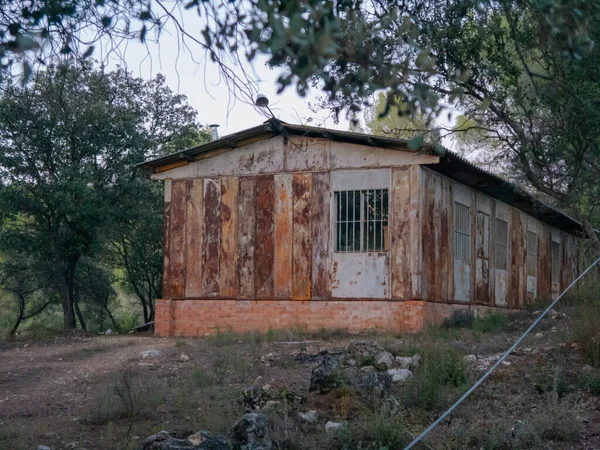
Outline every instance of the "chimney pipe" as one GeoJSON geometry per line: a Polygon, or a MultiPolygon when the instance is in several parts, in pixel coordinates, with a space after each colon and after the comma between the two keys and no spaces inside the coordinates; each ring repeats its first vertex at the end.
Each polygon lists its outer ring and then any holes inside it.
{"type": "Polygon", "coordinates": [[[218,133],[218,129],[219,125],[217,124],[211,124],[209,126],[211,130],[211,141],[217,140],[219,137],[218,133]]]}

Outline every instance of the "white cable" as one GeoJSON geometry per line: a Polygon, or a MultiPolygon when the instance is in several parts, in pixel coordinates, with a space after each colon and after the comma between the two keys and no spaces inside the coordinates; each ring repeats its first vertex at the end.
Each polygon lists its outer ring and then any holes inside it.
{"type": "Polygon", "coordinates": [[[457,407],[506,359],[541,320],[555,305],[572,286],[597,264],[600,262],[600,258],[599,258],[583,272],[560,294],[519,338],[509,349],[483,376],[444,413],[434,422],[410,443],[410,444],[403,449],[408,450],[412,448],[426,436],[430,432],[457,407]]]}

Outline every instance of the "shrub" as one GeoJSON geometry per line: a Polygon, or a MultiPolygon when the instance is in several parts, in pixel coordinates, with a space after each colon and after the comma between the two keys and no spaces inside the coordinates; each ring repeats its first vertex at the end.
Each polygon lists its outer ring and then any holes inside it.
{"type": "Polygon", "coordinates": [[[416,376],[408,382],[405,392],[404,402],[407,408],[414,407],[422,408],[428,411],[435,410],[446,406],[455,395],[466,388],[468,384],[468,378],[463,356],[450,346],[430,344],[421,349],[422,365],[417,371],[416,376]]]}
{"type": "Polygon", "coordinates": [[[594,371],[583,375],[579,380],[579,386],[585,390],[591,395],[596,396],[600,396],[600,371],[594,371]]]}
{"type": "Polygon", "coordinates": [[[509,322],[509,316],[506,314],[493,312],[486,315],[474,319],[471,326],[474,331],[486,333],[497,332],[505,328],[509,322]]]}
{"type": "Polygon", "coordinates": [[[581,431],[581,426],[572,411],[566,411],[562,408],[556,407],[552,407],[539,413],[533,418],[532,423],[535,430],[539,437],[545,440],[575,442],[579,440],[581,431]]]}
{"type": "Polygon", "coordinates": [[[219,380],[214,374],[207,371],[201,368],[196,368],[192,375],[195,385],[199,387],[204,387],[211,386],[217,384],[219,380]]]}
{"type": "Polygon", "coordinates": [[[584,285],[569,297],[568,301],[572,306],[575,319],[573,325],[574,340],[578,343],[583,362],[595,367],[600,367],[600,280],[592,280],[584,285]]]}
{"type": "Polygon", "coordinates": [[[472,311],[467,309],[458,309],[453,311],[452,317],[444,319],[444,327],[449,328],[471,328],[474,320],[474,315],[472,311]]]}

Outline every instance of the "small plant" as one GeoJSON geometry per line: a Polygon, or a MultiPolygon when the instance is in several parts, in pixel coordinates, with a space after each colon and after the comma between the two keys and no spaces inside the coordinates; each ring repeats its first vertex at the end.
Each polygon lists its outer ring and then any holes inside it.
{"type": "Polygon", "coordinates": [[[509,318],[507,314],[501,313],[492,312],[481,317],[474,318],[471,327],[475,332],[489,333],[501,331],[501,330],[506,328],[506,327],[509,322],[509,318]]]}
{"type": "Polygon", "coordinates": [[[218,383],[217,377],[213,374],[201,368],[197,368],[192,374],[195,385],[199,387],[205,387],[214,385],[218,383]]]}
{"type": "Polygon", "coordinates": [[[472,311],[467,309],[459,309],[454,311],[451,317],[444,320],[444,327],[449,328],[471,328],[474,320],[474,315],[472,311]]]}
{"type": "Polygon", "coordinates": [[[595,396],[600,396],[600,371],[595,370],[589,373],[584,374],[579,380],[578,385],[583,389],[587,391],[590,395],[595,396]]]}
{"type": "Polygon", "coordinates": [[[345,424],[334,433],[329,443],[329,449],[352,450],[383,450],[402,449],[410,440],[410,436],[407,434],[404,422],[401,417],[390,417],[381,412],[377,412],[366,415],[359,421],[352,425],[345,424]]]}
{"type": "Polygon", "coordinates": [[[361,358],[358,363],[359,367],[372,366],[374,366],[376,362],[375,357],[372,355],[366,355],[361,358]]]}

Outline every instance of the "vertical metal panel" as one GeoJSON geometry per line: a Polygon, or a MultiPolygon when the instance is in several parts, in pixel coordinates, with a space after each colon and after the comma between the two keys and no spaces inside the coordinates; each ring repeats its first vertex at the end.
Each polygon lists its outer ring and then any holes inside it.
{"type": "Polygon", "coordinates": [[[185,297],[196,297],[201,296],[202,276],[201,252],[202,248],[203,222],[203,179],[188,179],[186,182],[186,192],[187,196],[186,207],[186,276],[185,297]]]}
{"type": "Polygon", "coordinates": [[[256,187],[256,236],[255,259],[255,296],[258,298],[273,298],[274,245],[275,199],[274,179],[272,175],[257,176],[256,187]]]}
{"type": "Polygon", "coordinates": [[[411,288],[411,293],[413,299],[423,298],[422,273],[422,197],[423,193],[422,188],[422,174],[424,171],[419,165],[414,165],[409,167],[410,177],[410,212],[409,214],[410,228],[411,288]]]}
{"type": "Polygon", "coordinates": [[[538,254],[538,263],[537,284],[536,288],[537,298],[548,300],[551,298],[551,280],[552,270],[550,250],[551,244],[551,234],[548,226],[540,223],[538,227],[540,231],[538,243],[539,243],[538,254]]]}
{"type": "Polygon", "coordinates": [[[171,222],[170,245],[170,270],[169,277],[171,285],[170,294],[172,298],[182,298],[185,294],[185,272],[186,250],[185,242],[186,226],[186,183],[182,180],[177,180],[172,182],[171,203],[171,222]]]}
{"type": "Polygon", "coordinates": [[[220,296],[233,299],[237,298],[238,292],[237,266],[238,252],[238,247],[237,243],[238,235],[237,225],[238,221],[237,209],[238,189],[238,177],[223,177],[221,180],[221,234],[220,267],[219,272],[220,296]]]}
{"type": "MultiPolygon", "coordinates": [[[[275,238],[275,252],[274,295],[277,298],[287,299],[291,298],[292,263],[292,175],[290,174],[275,175],[274,181],[275,185],[275,228],[274,232],[275,238]]],[[[329,267],[326,272],[329,273],[329,267]]]]}
{"type": "Polygon", "coordinates": [[[165,191],[164,200],[164,212],[163,235],[163,268],[162,291],[162,298],[165,299],[171,298],[170,264],[170,246],[171,224],[171,180],[166,180],[164,186],[165,191]]]}
{"type": "Polygon", "coordinates": [[[392,171],[392,186],[391,199],[392,203],[391,214],[391,272],[392,294],[393,299],[405,300],[411,298],[410,245],[410,179],[409,166],[398,168],[392,171]]]}
{"type": "Polygon", "coordinates": [[[483,304],[490,304],[489,290],[490,276],[490,215],[484,212],[478,210],[476,214],[476,244],[475,248],[476,258],[475,276],[476,280],[475,295],[475,302],[483,304]]]}
{"type": "Polygon", "coordinates": [[[312,241],[312,298],[320,300],[328,299],[331,295],[330,270],[330,258],[331,254],[330,239],[330,214],[331,192],[329,181],[329,173],[314,173],[312,180],[311,211],[312,241]]]}
{"type": "Polygon", "coordinates": [[[312,184],[312,174],[303,174],[295,173],[293,177],[292,189],[293,195],[293,245],[292,250],[293,258],[292,269],[292,298],[299,300],[306,300],[310,299],[311,293],[311,269],[312,257],[310,208],[312,184]]]}
{"type": "Polygon", "coordinates": [[[204,199],[203,204],[204,210],[203,214],[204,220],[202,246],[202,296],[219,296],[219,291],[220,248],[220,234],[221,230],[220,209],[221,202],[220,183],[219,179],[204,179],[204,199]]]}
{"type": "Polygon", "coordinates": [[[255,178],[245,177],[239,179],[238,206],[238,279],[239,285],[238,294],[240,299],[250,299],[254,298],[254,264],[255,242],[255,215],[256,211],[255,207],[256,187],[255,178]]]}
{"type": "Polygon", "coordinates": [[[435,265],[435,246],[438,245],[433,234],[434,233],[435,202],[434,184],[436,176],[425,169],[422,174],[422,236],[431,237],[423,240],[422,247],[423,278],[422,282],[423,296],[428,300],[437,301],[435,290],[435,278],[437,269],[435,265]]]}
{"type": "Polygon", "coordinates": [[[472,206],[474,202],[474,195],[469,191],[454,183],[453,221],[454,275],[454,300],[463,302],[467,302],[471,301],[474,288],[474,278],[471,272],[474,265],[474,253],[472,249],[474,248],[474,223],[472,211],[472,206]]]}
{"type": "Polygon", "coordinates": [[[441,290],[441,300],[447,302],[451,300],[452,285],[451,281],[453,277],[448,274],[451,270],[453,273],[453,241],[451,231],[452,228],[451,223],[453,216],[451,215],[452,203],[451,182],[446,178],[441,178],[442,184],[441,183],[440,212],[439,218],[441,239],[440,240],[441,264],[440,270],[441,290]]]}
{"type": "Polygon", "coordinates": [[[519,308],[524,305],[526,293],[526,247],[525,243],[526,225],[526,216],[516,209],[512,209],[511,214],[511,256],[510,279],[507,302],[509,307],[515,308],[519,308]]]}

